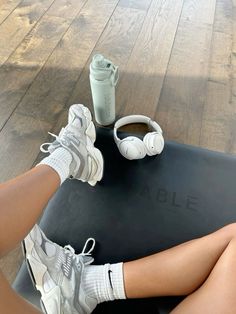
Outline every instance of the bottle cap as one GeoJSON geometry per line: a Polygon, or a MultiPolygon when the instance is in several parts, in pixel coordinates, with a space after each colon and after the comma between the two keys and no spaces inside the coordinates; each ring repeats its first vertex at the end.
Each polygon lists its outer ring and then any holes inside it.
{"type": "Polygon", "coordinates": [[[100,67],[105,68],[106,66],[105,58],[100,54],[96,54],[95,56],[94,54],[93,60],[93,62],[92,60],[94,66],[96,67],[100,67]]]}
{"type": "Polygon", "coordinates": [[[95,56],[94,54],[92,61],[90,65],[90,76],[91,74],[94,79],[101,81],[108,79],[110,80],[112,85],[115,86],[117,82],[119,77],[118,72],[118,67],[114,65],[111,61],[105,58],[104,57],[104,56],[100,54],[96,54],[95,56]]]}

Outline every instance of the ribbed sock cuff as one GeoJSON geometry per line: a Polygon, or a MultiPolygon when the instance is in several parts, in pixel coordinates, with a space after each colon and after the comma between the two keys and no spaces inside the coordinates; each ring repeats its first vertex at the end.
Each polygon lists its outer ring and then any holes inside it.
{"type": "Polygon", "coordinates": [[[113,294],[115,299],[126,299],[125,291],[124,287],[123,268],[123,263],[121,262],[122,263],[112,264],[110,265],[110,269],[112,272],[111,274],[112,278],[113,290],[113,294]]]}
{"type": "Polygon", "coordinates": [[[106,301],[111,301],[117,299],[126,299],[124,287],[123,272],[123,263],[118,263],[116,264],[108,264],[95,266],[91,266],[85,267],[83,278],[83,284],[85,293],[90,297],[96,299],[99,304],[106,301]]]}
{"type": "Polygon", "coordinates": [[[84,289],[87,295],[91,297],[96,299],[98,303],[101,303],[107,301],[114,300],[114,297],[112,300],[111,297],[110,289],[107,285],[106,269],[104,265],[90,265],[92,266],[85,267],[83,278],[84,289]]]}
{"type": "Polygon", "coordinates": [[[61,184],[69,177],[70,171],[70,165],[72,161],[72,157],[69,151],[62,147],[59,147],[52,153],[47,157],[42,160],[38,165],[42,164],[47,165],[54,169],[58,174],[60,178],[61,184]]]}

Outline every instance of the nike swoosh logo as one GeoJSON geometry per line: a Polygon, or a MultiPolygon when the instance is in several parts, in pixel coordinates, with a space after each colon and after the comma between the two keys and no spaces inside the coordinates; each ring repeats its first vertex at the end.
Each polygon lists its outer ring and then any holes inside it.
{"type": "Polygon", "coordinates": [[[108,274],[109,280],[112,290],[113,290],[112,280],[111,279],[111,275],[112,271],[110,270],[108,270],[108,274]]]}

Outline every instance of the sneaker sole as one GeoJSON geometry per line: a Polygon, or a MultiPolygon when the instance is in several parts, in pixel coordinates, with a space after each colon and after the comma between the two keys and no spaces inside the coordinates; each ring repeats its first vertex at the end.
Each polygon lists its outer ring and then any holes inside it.
{"type": "MultiPolygon", "coordinates": [[[[43,297],[42,290],[42,283],[43,277],[45,274],[45,273],[47,270],[46,266],[45,266],[37,260],[32,256],[32,251],[34,247],[34,243],[29,234],[26,241],[26,237],[22,242],[22,248],[23,254],[25,258],[26,264],[28,271],[29,274],[35,290],[39,291],[41,295],[41,297],[43,297]],[[31,257],[37,264],[39,271],[36,277],[35,276],[33,272],[32,267],[27,257],[27,255],[28,253],[31,257]]],[[[46,310],[45,306],[42,300],[43,299],[40,300],[41,308],[45,314],[48,314],[46,310]]]]}
{"type": "MultiPolygon", "coordinates": [[[[25,257],[27,268],[35,290],[39,291],[41,295],[40,303],[41,305],[41,310],[42,310],[44,314],[49,314],[44,303],[43,299],[44,297],[49,298],[51,297],[43,294],[43,278],[46,272],[47,272],[47,268],[40,260],[36,251],[34,251],[34,253],[37,257],[32,256],[34,247],[35,246],[34,242],[31,237],[30,233],[22,242],[22,248],[24,257],[25,257]],[[36,265],[37,263],[37,272],[35,275],[33,272],[32,267],[28,258],[27,259],[27,255],[30,256],[31,261],[33,261],[36,265]]],[[[86,302],[85,297],[79,302],[83,302],[84,306],[88,306],[88,311],[91,311],[86,302]]],[[[59,287],[58,286],[57,297],[61,296],[61,292],[59,287]]],[[[62,308],[59,313],[58,311],[56,314],[63,314],[64,312],[62,308]]],[[[38,228],[37,226],[36,224],[36,228],[38,228]]]]}
{"type": "MultiPolygon", "coordinates": [[[[97,182],[101,180],[103,176],[104,164],[104,160],[100,150],[93,146],[96,139],[96,131],[95,126],[92,120],[92,116],[90,110],[86,107],[84,105],[80,104],[79,106],[82,110],[87,122],[87,127],[85,132],[86,136],[86,147],[91,156],[94,158],[98,168],[95,174],[94,174],[92,178],[89,178],[88,182],[91,186],[95,186],[97,182]]],[[[82,114],[81,113],[77,105],[72,105],[69,112],[70,113],[78,117],[82,114]]]]}
{"type": "MultiPolygon", "coordinates": [[[[95,126],[92,120],[92,116],[90,110],[86,107],[81,104],[79,105],[82,110],[87,122],[87,127],[85,132],[86,136],[86,142],[87,146],[86,147],[91,156],[95,159],[96,164],[98,165],[98,168],[95,174],[94,174],[92,178],[89,178],[88,182],[91,186],[95,186],[97,182],[101,180],[103,176],[104,168],[104,159],[100,151],[100,150],[93,146],[96,139],[96,131],[95,126]]],[[[69,114],[71,113],[72,114],[76,116],[80,116],[81,114],[80,109],[79,111],[78,106],[74,105],[70,107],[69,114]]]]}
{"type": "Polygon", "coordinates": [[[92,186],[96,185],[96,183],[102,179],[104,170],[104,159],[102,154],[99,149],[98,149],[92,145],[93,146],[87,146],[87,149],[89,153],[93,158],[95,161],[97,165],[97,169],[95,174],[91,177],[93,178],[89,178],[88,183],[92,186]]]}

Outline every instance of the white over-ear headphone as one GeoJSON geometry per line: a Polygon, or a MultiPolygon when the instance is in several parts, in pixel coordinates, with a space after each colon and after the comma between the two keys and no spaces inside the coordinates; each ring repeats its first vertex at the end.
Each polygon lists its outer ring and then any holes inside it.
{"type": "Polygon", "coordinates": [[[118,120],[115,124],[114,129],[114,139],[116,143],[121,154],[126,158],[130,160],[137,159],[142,159],[147,155],[152,156],[161,153],[164,147],[164,139],[162,135],[162,130],[160,126],[156,122],[152,120],[148,117],[141,115],[131,115],[122,118],[118,120]],[[117,135],[117,129],[123,126],[129,124],[134,123],[145,123],[154,130],[146,134],[142,140],[134,136],[130,136],[123,139],[119,139],[117,135]]]}

